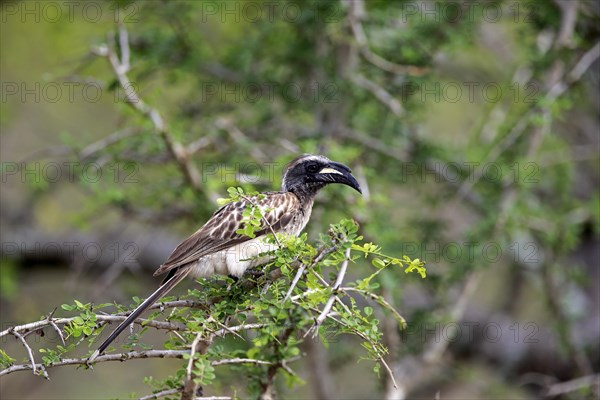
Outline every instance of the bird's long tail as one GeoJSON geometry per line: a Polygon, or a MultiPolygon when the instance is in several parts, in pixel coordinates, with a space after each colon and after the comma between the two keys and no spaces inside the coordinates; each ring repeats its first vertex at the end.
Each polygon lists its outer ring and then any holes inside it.
{"type": "Polygon", "coordinates": [[[120,333],[124,330],[149,307],[166,294],[176,285],[187,276],[189,272],[189,268],[181,268],[174,275],[167,280],[143,302],[122,322],[118,326],[110,335],[88,359],[88,363],[93,362],[95,358],[105,351],[108,346],[115,340],[120,333]]]}

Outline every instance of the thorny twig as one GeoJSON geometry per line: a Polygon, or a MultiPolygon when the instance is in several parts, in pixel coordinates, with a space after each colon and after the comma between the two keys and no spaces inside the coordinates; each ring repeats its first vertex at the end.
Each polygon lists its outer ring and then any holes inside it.
{"type": "MultiPolygon", "coordinates": [[[[23,336],[19,333],[15,331],[10,332],[22,343],[26,350],[31,363],[30,365],[33,372],[36,376],[38,371],[38,367],[39,365],[39,370],[46,379],[49,379],[47,372],[42,364],[36,364],[31,347],[28,344],[23,336]]],[[[2,371],[0,371],[0,376],[2,375],[2,371]]]]}
{"type": "Polygon", "coordinates": [[[190,400],[194,398],[199,386],[196,382],[196,375],[194,372],[195,353],[201,353],[200,342],[204,340],[202,332],[198,332],[193,342],[192,343],[188,363],[186,370],[186,377],[181,393],[181,400],[190,400]]]}
{"type": "Polygon", "coordinates": [[[308,330],[304,336],[305,338],[313,329],[315,337],[317,335],[318,329],[323,322],[327,317],[330,312],[333,305],[337,297],[337,293],[339,288],[340,288],[346,273],[347,267],[350,260],[350,254],[351,248],[348,248],[345,253],[345,259],[341,266],[335,282],[332,288],[332,293],[325,305],[320,315],[315,321],[314,325],[308,330]]]}
{"type": "Polygon", "coordinates": [[[338,246],[331,246],[333,247],[323,248],[317,255],[309,266],[303,264],[299,267],[297,272],[291,283],[289,288],[284,298],[284,302],[288,300],[296,285],[306,269],[310,269],[317,265],[324,257],[338,249],[338,246]]]}

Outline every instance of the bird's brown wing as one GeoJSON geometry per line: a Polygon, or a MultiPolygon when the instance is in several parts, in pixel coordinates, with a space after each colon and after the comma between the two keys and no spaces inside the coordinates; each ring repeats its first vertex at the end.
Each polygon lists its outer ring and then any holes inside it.
{"type": "Polygon", "coordinates": [[[244,200],[227,204],[214,213],[207,223],[187,239],[179,244],[167,260],[155,271],[154,276],[163,274],[173,269],[196,261],[200,258],[217,252],[252,239],[248,236],[235,232],[239,229],[243,229],[245,224],[242,214],[246,207],[256,205],[260,208],[263,214],[260,228],[254,232],[257,237],[271,233],[271,227],[275,233],[284,230],[293,220],[294,215],[300,210],[300,201],[293,193],[272,192],[266,194],[262,199],[257,196],[249,197],[250,201],[244,200]]]}

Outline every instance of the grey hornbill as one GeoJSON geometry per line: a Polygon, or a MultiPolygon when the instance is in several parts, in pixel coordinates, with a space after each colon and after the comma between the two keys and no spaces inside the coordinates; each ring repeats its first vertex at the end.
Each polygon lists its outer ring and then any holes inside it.
{"type": "Polygon", "coordinates": [[[256,257],[261,254],[273,250],[276,245],[263,241],[271,231],[298,236],[305,227],[310,217],[315,196],[320,189],[331,182],[347,185],[362,193],[360,186],[348,167],[318,155],[302,155],[290,162],[284,171],[281,192],[267,192],[261,196],[251,197],[246,200],[229,203],[216,211],[206,224],[187,239],[177,246],[166,262],[159,267],[154,275],[168,274],[162,285],[132,312],[111,334],[89,358],[88,362],[92,361],[108,347],[116,337],[146,309],[167,293],[188,275],[198,278],[203,278],[218,274],[241,277],[247,269],[269,262],[269,256],[256,257]],[[252,205],[257,206],[262,212],[262,226],[255,232],[256,238],[251,238],[235,231],[245,228],[242,214],[246,207],[252,205]]]}

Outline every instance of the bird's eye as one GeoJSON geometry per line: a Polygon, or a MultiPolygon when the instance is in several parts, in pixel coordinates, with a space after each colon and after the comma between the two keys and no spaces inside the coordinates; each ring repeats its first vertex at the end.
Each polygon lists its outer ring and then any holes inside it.
{"type": "Polygon", "coordinates": [[[308,164],[306,167],[307,172],[312,173],[317,173],[319,170],[319,165],[314,163],[310,163],[312,164],[308,164]]]}

